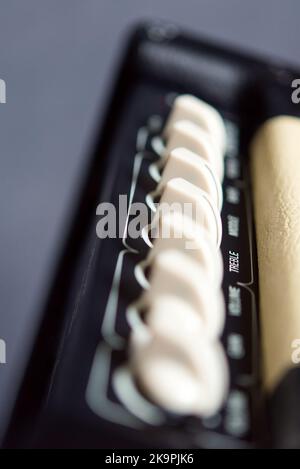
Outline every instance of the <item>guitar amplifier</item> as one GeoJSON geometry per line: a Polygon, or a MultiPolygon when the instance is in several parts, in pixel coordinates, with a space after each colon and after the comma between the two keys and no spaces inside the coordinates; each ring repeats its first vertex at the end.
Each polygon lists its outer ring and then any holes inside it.
{"type": "Polygon", "coordinates": [[[299,188],[300,157],[296,155],[300,139],[299,108],[293,101],[299,73],[283,64],[269,62],[191,37],[172,24],[154,21],[137,27],[132,34],[113,88],[104,124],[91,156],[88,173],[58,267],[43,316],[43,320],[29,363],[5,440],[5,447],[64,448],[229,448],[300,447],[300,413],[297,399],[300,381],[297,365],[300,345],[300,321],[297,315],[297,274],[300,270],[298,239],[300,201],[299,188]]]}

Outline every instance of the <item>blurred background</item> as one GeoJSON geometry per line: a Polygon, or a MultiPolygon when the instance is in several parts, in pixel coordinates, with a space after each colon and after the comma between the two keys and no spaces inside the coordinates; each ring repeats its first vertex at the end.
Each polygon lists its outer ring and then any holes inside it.
{"type": "Polygon", "coordinates": [[[37,327],[41,310],[62,242],[70,209],[76,201],[77,191],[86,166],[91,140],[99,126],[109,85],[124,44],[126,33],[137,20],[148,18],[159,18],[172,21],[197,34],[253,53],[284,60],[300,67],[300,35],[299,30],[300,2],[296,0],[252,0],[247,2],[238,0],[41,0],[0,0],[0,78],[5,80],[7,88],[7,104],[0,104],[0,195],[1,217],[0,229],[1,247],[0,276],[0,337],[7,343],[7,365],[0,365],[0,434],[11,406],[24,365],[24,361],[37,327]]]}

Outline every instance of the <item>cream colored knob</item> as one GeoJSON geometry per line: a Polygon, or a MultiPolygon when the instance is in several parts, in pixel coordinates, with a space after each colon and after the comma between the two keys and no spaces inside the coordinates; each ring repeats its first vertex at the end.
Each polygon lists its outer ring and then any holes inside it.
{"type": "Polygon", "coordinates": [[[173,339],[179,342],[189,340],[198,340],[202,335],[206,334],[204,320],[192,306],[187,302],[181,299],[177,296],[169,295],[162,295],[151,300],[151,305],[147,311],[144,318],[145,322],[154,334],[159,334],[168,338],[173,339]]]}
{"type": "Polygon", "coordinates": [[[222,188],[219,180],[211,166],[203,159],[196,154],[185,148],[176,148],[167,156],[167,162],[163,170],[161,180],[158,186],[158,192],[162,191],[165,186],[170,179],[180,177],[195,185],[205,191],[215,203],[220,211],[222,206],[222,188]]]}
{"type": "Polygon", "coordinates": [[[206,417],[213,415],[222,407],[228,391],[228,371],[226,359],[220,343],[216,342],[211,342],[202,337],[195,341],[187,339],[184,343],[171,340],[167,340],[159,335],[133,334],[131,342],[130,359],[132,368],[141,389],[152,401],[170,411],[180,414],[188,414],[206,417]]]}
{"type": "Polygon", "coordinates": [[[173,149],[183,147],[197,154],[211,165],[211,167],[215,170],[217,175],[221,181],[223,180],[224,170],[224,159],[218,147],[213,142],[210,135],[207,132],[197,125],[190,121],[182,120],[175,123],[172,127],[167,140],[166,141],[166,146],[163,155],[164,159],[166,159],[173,149]]]}
{"type": "Polygon", "coordinates": [[[194,185],[181,178],[174,178],[167,182],[161,196],[157,211],[157,216],[164,216],[164,214],[174,211],[180,212],[191,217],[198,226],[207,232],[216,245],[219,246],[221,242],[222,234],[222,224],[220,214],[213,201],[208,197],[206,193],[194,185]]]}
{"type": "Polygon", "coordinates": [[[183,252],[169,249],[159,253],[153,260],[149,276],[150,288],[144,292],[143,299],[144,303],[148,308],[158,297],[167,295],[176,297],[185,302],[198,313],[203,323],[206,333],[208,337],[218,337],[222,332],[225,319],[225,311],[223,295],[219,286],[217,287],[211,283],[204,269],[193,259],[183,252]]]}
{"type": "Polygon", "coordinates": [[[217,248],[206,232],[193,221],[190,217],[179,212],[174,211],[164,214],[158,218],[156,225],[154,225],[151,231],[152,248],[150,249],[147,260],[147,264],[152,264],[154,257],[161,252],[170,249],[176,250],[184,252],[196,261],[202,267],[211,283],[217,286],[221,284],[223,276],[223,264],[221,252],[217,248]]]}
{"type": "Polygon", "coordinates": [[[172,131],[172,128],[175,123],[181,120],[188,120],[204,129],[216,143],[222,154],[225,152],[226,142],[226,131],[223,119],[217,110],[207,103],[191,95],[179,95],[175,100],[170,114],[165,127],[164,134],[166,138],[169,138],[172,131]]]}

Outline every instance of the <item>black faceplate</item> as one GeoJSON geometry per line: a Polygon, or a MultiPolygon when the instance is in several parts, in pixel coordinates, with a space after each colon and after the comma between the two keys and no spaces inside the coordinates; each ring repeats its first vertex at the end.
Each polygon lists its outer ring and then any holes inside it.
{"type": "Polygon", "coordinates": [[[277,64],[271,64],[190,38],[171,25],[151,24],[138,28],[131,39],[108,110],[100,141],[95,147],[86,183],[80,194],[80,202],[45,310],[44,319],[29,365],[7,437],[6,446],[45,447],[109,447],[113,448],[154,447],[190,448],[203,447],[235,447],[258,446],[265,443],[261,435],[268,435],[260,382],[260,352],[256,250],[251,207],[251,190],[247,169],[247,155],[249,141],[256,127],[268,116],[281,113],[298,114],[290,98],[290,83],[297,73],[277,64]],[[126,352],[129,329],[125,313],[127,306],[142,292],[134,276],[134,267],[148,252],[143,240],[106,239],[101,241],[96,235],[96,207],[102,201],[118,204],[119,195],[132,193],[133,201],[144,201],[146,194],[155,188],[147,170],[156,157],[151,142],[157,130],[154,125],[161,125],[169,112],[170,102],[176,93],[191,93],[214,105],[226,119],[231,143],[225,161],[222,250],[225,274],[223,284],[227,314],[223,343],[228,355],[231,374],[231,388],[227,403],[220,414],[207,421],[165,414],[161,409],[157,409],[163,419],[161,424],[147,423],[126,408],[116,394],[113,382],[116,372],[126,361],[126,352]],[[230,232],[232,217],[239,221],[239,235],[233,237],[230,232]],[[238,271],[229,271],[230,257],[238,255],[238,271]]]}

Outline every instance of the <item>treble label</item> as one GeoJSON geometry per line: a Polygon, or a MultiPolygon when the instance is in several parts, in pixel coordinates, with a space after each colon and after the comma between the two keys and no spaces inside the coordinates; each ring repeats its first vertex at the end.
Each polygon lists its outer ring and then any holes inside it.
{"type": "Polygon", "coordinates": [[[239,273],[239,253],[233,251],[229,251],[229,272],[239,273]]]}

